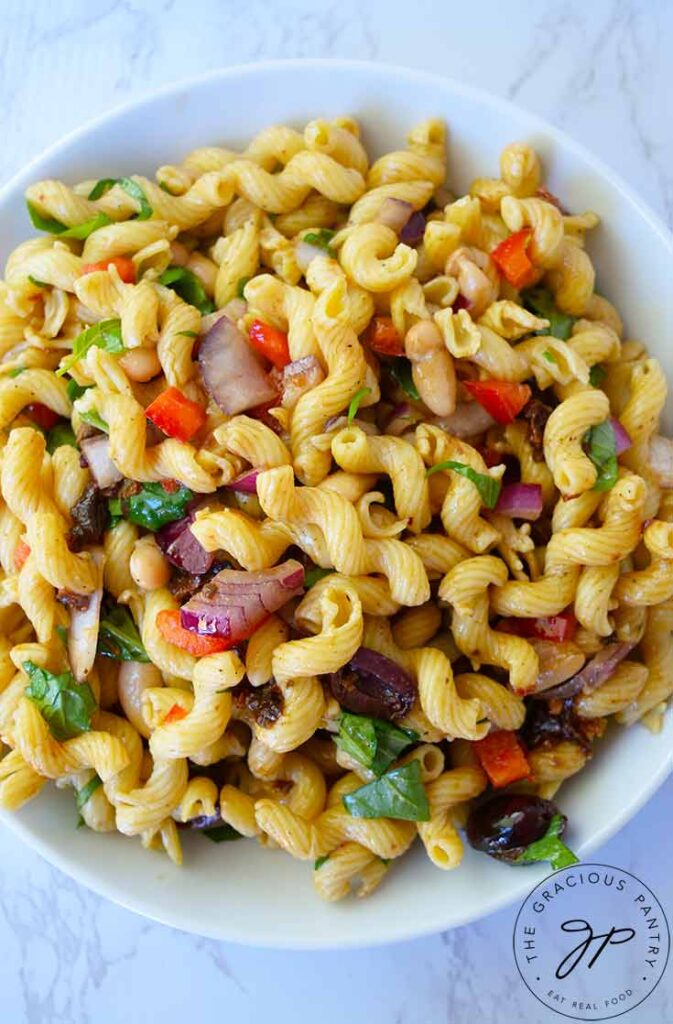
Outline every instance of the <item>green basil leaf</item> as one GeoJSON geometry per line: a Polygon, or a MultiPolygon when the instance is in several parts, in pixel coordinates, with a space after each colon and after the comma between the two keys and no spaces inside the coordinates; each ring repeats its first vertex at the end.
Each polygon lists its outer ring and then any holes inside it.
{"type": "Polygon", "coordinates": [[[598,474],[592,490],[604,492],[611,489],[617,481],[619,470],[616,451],[616,441],[613,428],[609,419],[602,423],[592,427],[585,435],[584,440],[589,457],[596,467],[598,474]]]}
{"type": "Polygon", "coordinates": [[[88,196],[88,200],[96,200],[100,198],[118,182],[118,179],[114,178],[105,178],[99,180],[92,188],[88,196]]]}
{"type": "Polygon", "coordinates": [[[48,432],[46,445],[47,451],[51,454],[59,447],[65,445],[77,448],[77,445],[74,433],[69,422],[61,424],[57,424],[48,432]]]}
{"type": "Polygon", "coordinates": [[[589,381],[592,386],[597,388],[601,386],[606,376],[606,371],[604,367],[599,364],[595,364],[590,370],[589,381]]]}
{"type": "Polygon", "coordinates": [[[39,280],[34,277],[34,276],[29,274],[28,279],[31,283],[37,287],[42,288],[46,288],[51,286],[47,283],[39,280]]]}
{"type": "Polygon", "coordinates": [[[122,661],[131,661],[146,662],[150,661],[132,617],[127,608],[119,605],[113,605],[100,620],[98,640],[98,653],[103,656],[122,661]]]}
{"type": "Polygon", "coordinates": [[[244,837],[230,825],[224,824],[225,825],[203,830],[203,835],[213,842],[217,843],[237,840],[244,837]]]}
{"type": "Polygon", "coordinates": [[[101,778],[96,773],[81,789],[76,790],[75,800],[77,809],[80,812],[92,795],[102,784],[101,778]]]}
{"type": "Polygon", "coordinates": [[[501,482],[488,475],[475,471],[472,467],[453,460],[448,460],[429,467],[426,472],[426,476],[449,469],[467,478],[476,486],[484,505],[488,508],[493,509],[497,503],[500,491],[501,482]]]}
{"type": "Polygon", "coordinates": [[[88,683],[77,684],[71,672],[67,672],[57,675],[39,667],[30,661],[25,661],[22,667],[31,680],[25,691],[26,696],[35,703],[48,725],[53,736],[60,741],[72,738],[91,729],[91,718],[97,706],[92,690],[88,683]]]}
{"type": "Polygon", "coordinates": [[[138,203],[139,209],[137,216],[137,220],[146,220],[152,216],[153,210],[142,187],[132,179],[127,177],[109,178],[100,179],[94,186],[87,197],[92,201],[100,198],[115,185],[119,185],[126,193],[138,203]]]}
{"type": "Polygon", "coordinates": [[[109,433],[109,425],[100,415],[96,410],[88,410],[79,414],[81,420],[86,423],[105,433],[109,433]]]}
{"type": "Polygon", "coordinates": [[[331,574],[336,570],[330,569],[324,569],[318,566],[315,566],[310,569],[306,570],[304,580],[304,586],[306,590],[310,589],[313,586],[320,580],[326,576],[331,574]]]}
{"type": "Polygon", "coordinates": [[[11,378],[16,378],[29,368],[25,366],[21,366],[15,368],[9,372],[8,377],[11,378]]]}
{"type": "Polygon", "coordinates": [[[74,339],[72,353],[63,360],[56,372],[57,376],[62,376],[81,360],[91,347],[97,347],[113,354],[123,353],[124,349],[121,331],[121,321],[117,319],[109,319],[97,323],[88,328],[74,339]]]}
{"type": "Polygon", "coordinates": [[[84,240],[90,236],[93,232],[112,223],[111,218],[102,211],[94,217],[80,224],[67,229],[59,233],[60,238],[71,238],[80,240],[84,240]]]}
{"type": "Polygon", "coordinates": [[[349,404],[347,419],[349,425],[351,425],[357,413],[362,400],[369,394],[371,394],[371,389],[368,387],[363,387],[356,392],[349,404]]]}
{"type": "Polygon", "coordinates": [[[195,331],[186,330],[177,333],[177,336],[182,336],[192,338],[196,338],[200,335],[195,331]]]}
{"type": "MultiPolygon", "coordinates": [[[[112,223],[111,218],[102,212],[87,221],[69,228],[57,219],[41,215],[35,206],[31,201],[27,201],[28,210],[33,226],[40,230],[59,235],[64,238],[85,239],[94,231],[108,224],[112,223]]],[[[41,287],[46,285],[39,282],[33,281],[41,287]]]]}
{"type": "Polygon", "coordinates": [[[390,771],[374,781],[342,797],[343,805],[351,816],[366,818],[386,817],[396,819],[416,821],[427,821],[430,817],[429,805],[425,789],[421,781],[421,767],[416,759],[408,764],[390,771]]]}
{"type": "Polygon", "coordinates": [[[54,234],[60,233],[66,230],[66,225],[54,218],[42,215],[34,204],[29,200],[26,201],[27,208],[32,224],[36,229],[54,234]]]}
{"type": "Polygon", "coordinates": [[[237,297],[244,298],[244,291],[246,284],[250,281],[251,277],[242,277],[238,280],[237,287],[237,297]]]}
{"type": "Polygon", "coordinates": [[[194,306],[204,315],[214,312],[215,305],[208,297],[200,280],[192,271],[185,267],[171,266],[158,279],[159,283],[174,290],[185,302],[194,306]]]}
{"type": "Polygon", "coordinates": [[[404,357],[397,357],[388,364],[388,370],[391,376],[410,398],[417,401],[420,400],[420,395],[413,381],[411,365],[410,361],[404,357]]]}
{"type": "Polygon", "coordinates": [[[318,870],[325,862],[329,860],[330,855],[327,854],[317,858],[314,862],[314,870],[318,870]]]}
{"type": "Polygon", "coordinates": [[[330,243],[334,237],[336,232],[325,228],[321,228],[316,232],[309,232],[303,236],[303,241],[313,246],[322,249],[331,258],[336,259],[336,254],[330,243]]]}
{"type": "Polygon", "coordinates": [[[72,378],[68,380],[66,389],[68,398],[73,402],[82,396],[93,385],[81,386],[72,378]]]}
{"type": "Polygon", "coordinates": [[[154,532],[168,523],[183,518],[186,513],[186,506],[193,497],[193,491],[181,485],[176,492],[167,492],[160,483],[145,483],[138,493],[122,500],[122,510],[124,515],[128,520],[154,532]]]}
{"type": "Polygon", "coordinates": [[[576,318],[562,313],[557,309],[551,292],[542,286],[522,291],[521,296],[525,308],[542,318],[550,321],[550,328],[534,333],[541,334],[549,334],[561,340],[569,340],[576,318]]]}
{"type": "Polygon", "coordinates": [[[406,749],[419,739],[416,731],[403,729],[383,720],[342,711],[339,721],[339,733],[334,738],[337,745],[366,768],[373,770],[377,776],[381,776],[400,755],[406,749]]]}
{"type": "Polygon", "coordinates": [[[555,354],[551,351],[547,349],[542,352],[543,357],[548,363],[556,364],[558,360],[555,354]]]}
{"type": "Polygon", "coordinates": [[[118,498],[108,499],[108,510],[110,515],[117,517],[122,517],[123,514],[122,509],[122,504],[121,499],[118,498]]]}
{"type": "Polygon", "coordinates": [[[552,818],[545,834],[542,838],[530,844],[516,859],[513,863],[522,864],[543,861],[548,861],[553,869],[559,869],[579,862],[579,858],[564,844],[560,838],[564,823],[562,814],[556,814],[552,818]]]}

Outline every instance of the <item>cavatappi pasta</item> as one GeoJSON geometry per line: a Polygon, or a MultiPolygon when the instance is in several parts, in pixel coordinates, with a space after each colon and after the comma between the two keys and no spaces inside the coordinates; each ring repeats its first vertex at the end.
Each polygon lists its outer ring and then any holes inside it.
{"type": "Polygon", "coordinates": [[[264,130],[241,153],[214,146],[198,149],[155,175],[73,183],[38,181],[25,194],[37,235],[10,253],[0,290],[0,807],[16,811],[50,780],[72,789],[82,823],[94,831],[117,831],[182,863],[182,838],[199,830],[212,840],[248,838],[312,863],[316,892],[326,900],[371,893],[417,838],[436,867],[453,870],[464,856],[463,827],[474,847],[514,860],[547,859],[557,867],[574,857],[559,840],[566,821],[552,801],[563,781],[584,768],[605,729],[641,722],[656,733],[673,690],[673,443],[657,433],[667,391],[663,373],[642,343],[625,338],[617,310],[598,292],[586,237],[599,220],[593,212],[567,211],[544,185],[539,157],[525,142],[505,147],[498,177],[474,180],[463,197],[451,198],[444,125],[434,118],[412,128],[403,148],[371,160],[355,119],[344,117],[264,130]],[[502,839],[498,819],[518,811],[543,847],[502,839]]]}

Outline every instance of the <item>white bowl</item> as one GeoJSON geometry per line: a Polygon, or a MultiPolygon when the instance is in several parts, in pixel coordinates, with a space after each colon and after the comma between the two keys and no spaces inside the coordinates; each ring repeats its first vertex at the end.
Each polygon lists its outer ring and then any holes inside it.
{"type": "MultiPolygon", "coordinates": [[[[243,145],[260,128],[277,121],[300,125],[312,117],[350,113],[361,119],[368,151],[377,154],[402,145],[409,126],[431,115],[445,117],[450,129],[449,182],[456,191],[463,191],[473,177],[497,174],[499,150],[509,141],[527,139],[543,157],[550,186],[572,210],[596,209],[604,223],[592,236],[591,251],[599,270],[599,289],[616,302],[630,330],[672,369],[668,346],[673,335],[673,305],[669,299],[673,267],[673,244],[665,228],[617,176],[564,134],[509,104],[446,79],[404,69],[357,62],[317,60],[278,62],[227,69],[170,87],[111,113],[70,135],[33,162],[0,192],[0,255],[4,260],[12,248],[33,233],[23,203],[23,189],[32,181],[53,176],[70,181],[139,172],[152,174],[158,165],[176,162],[193,147],[209,144],[243,145]]],[[[187,837],[184,868],[175,868],[166,858],[143,850],[138,841],[76,829],[73,796],[50,788],[16,815],[0,814],[1,820],[57,867],[100,894],[158,921],[211,937],[264,946],[306,948],[362,946],[409,938],[473,921],[526,894],[547,873],[544,867],[514,869],[468,849],[461,867],[450,873],[435,869],[419,849],[397,862],[382,888],[368,900],[324,905],[312,890],[310,865],[242,841],[215,846],[199,835],[187,837]]],[[[658,737],[639,726],[618,733],[597,748],[595,759],[576,780],[563,787],[560,803],[570,822],[569,843],[585,856],[625,824],[663,781],[673,765],[671,716],[658,737]]]]}

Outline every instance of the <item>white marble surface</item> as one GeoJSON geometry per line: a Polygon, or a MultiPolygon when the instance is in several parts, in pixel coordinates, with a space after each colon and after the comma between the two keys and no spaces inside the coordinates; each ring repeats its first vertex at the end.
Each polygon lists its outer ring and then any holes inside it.
{"type": "MultiPolygon", "coordinates": [[[[0,184],[46,145],[87,119],[168,81],[224,65],[277,57],[339,56],[397,62],[451,75],[511,98],[566,129],[616,168],[673,225],[673,131],[670,120],[670,52],[673,45],[673,5],[666,0],[484,1],[478,4],[439,3],[435,0],[340,0],[339,4],[310,0],[156,0],[27,0],[0,4],[0,184]]],[[[147,922],[96,897],[51,868],[4,831],[0,835],[0,985],[3,1021],[13,1024],[108,1024],[139,1020],[218,1022],[224,1018],[244,1024],[263,1020],[358,1024],[487,1021],[491,1024],[563,1020],[537,1004],[518,980],[511,953],[512,909],[443,936],[383,949],[339,954],[295,954],[248,950],[183,934],[147,922]]],[[[636,872],[653,888],[672,917],[671,834],[673,787],[669,783],[622,833],[605,846],[595,858],[636,872]]],[[[643,1007],[622,1018],[639,1024],[673,1017],[673,968],[643,1007]]]]}

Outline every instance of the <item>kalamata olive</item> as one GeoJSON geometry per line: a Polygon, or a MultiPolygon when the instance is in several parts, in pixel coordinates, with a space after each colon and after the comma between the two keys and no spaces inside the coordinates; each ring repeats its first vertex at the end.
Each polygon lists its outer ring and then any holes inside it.
{"type": "Polygon", "coordinates": [[[540,701],[531,701],[527,703],[526,717],[520,733],[528,749],[534,749],[542,743],[549,740],[566,740],[579,743],[584,747],[588,746],[587,739],[583,731],[584,724],[574,712],[572,700],[555,702],[561,707],[554,706],[553,713],[549,703],[540,701]]]}
{"type": "Polygon", "coordinates": [[[394,720],[404,717],[410,710],[416,697],[416,688],[413,678],[395,662],[373,650],[364,647],[359,649],[349,663],[338,672],[329,675],[329,684],[333,695],[342,707],[352,712],[388,720],[394,720]]]}
{"type": "MultiPolygon", "coordinates": [[[[475,808],[469,816],[466,829],[469,842],[474,848],[498,859],[515,860],[527,846],[544,836],[552,819],[559,811],[553,802],[539,797],[522,794],[502,794],[489,799],[475,808]]],[[[561,835],[565,829],[567,818],[563,817],[561,835]]]]}

